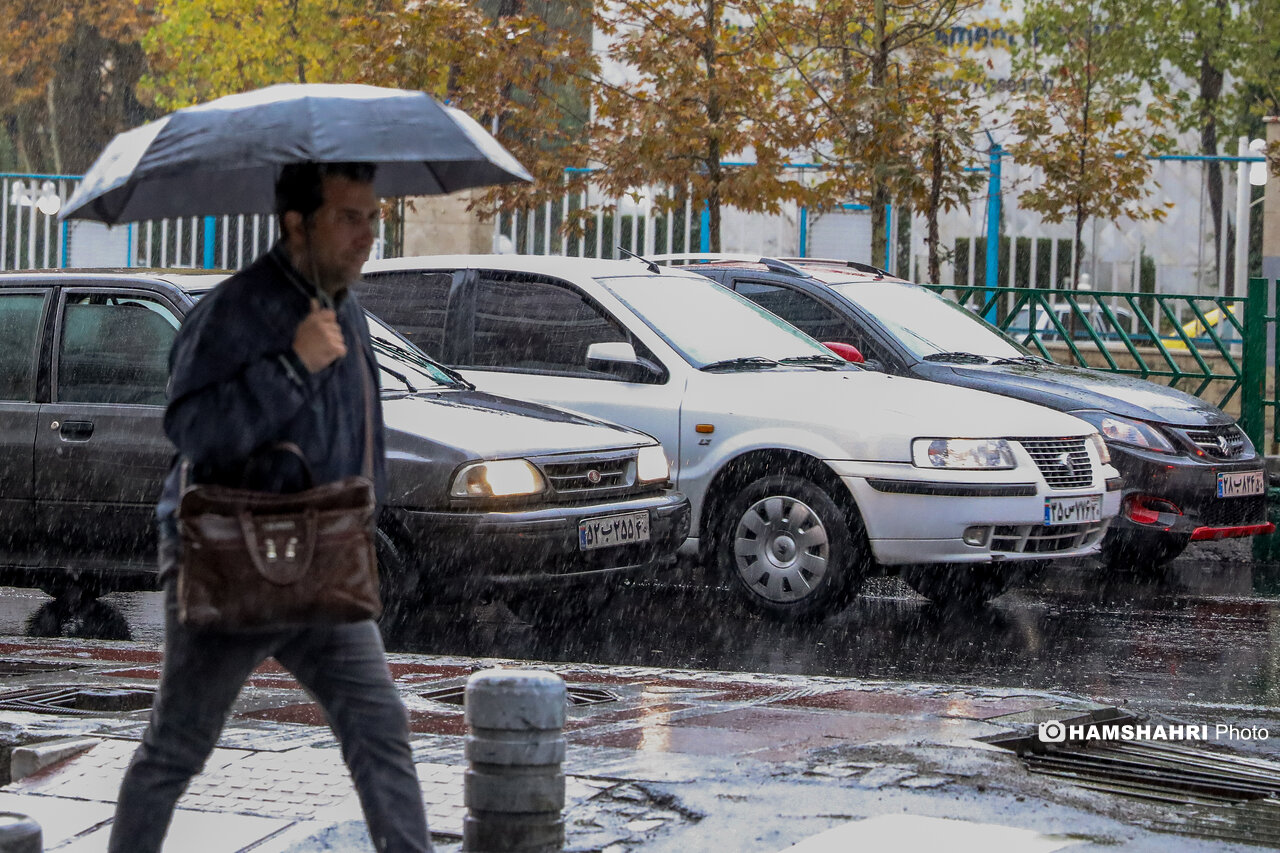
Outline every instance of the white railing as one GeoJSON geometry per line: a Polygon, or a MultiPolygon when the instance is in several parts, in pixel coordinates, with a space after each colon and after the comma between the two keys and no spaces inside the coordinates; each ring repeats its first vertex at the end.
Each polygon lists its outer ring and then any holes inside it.
{"type": "MultiPolygon", "coordinates": [[[[75,268],[241,268],[268,248],[277,237],[275,216],[262,214],[209,217],[188,217],[130,223],[111,227],[96,222],[78,221],[58,222],[57,212],[79,185],[79,176],[54,175],[0,174],[0,270],[75,268]]],[[[388,257],[388,223],[384,218],[379,224],[373,257],[388,257]]]]}

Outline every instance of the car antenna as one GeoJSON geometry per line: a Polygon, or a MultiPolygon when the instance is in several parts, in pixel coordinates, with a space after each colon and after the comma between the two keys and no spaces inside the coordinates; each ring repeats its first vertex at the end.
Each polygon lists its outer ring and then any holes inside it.
{"type": "Polygon", "coordinates": [[[657,263],[628,250],[620,245],[616,247],[621,254],[628,258],[633,258],[645,264],[652,273],[660,274],[661,270],[657,263]]]}

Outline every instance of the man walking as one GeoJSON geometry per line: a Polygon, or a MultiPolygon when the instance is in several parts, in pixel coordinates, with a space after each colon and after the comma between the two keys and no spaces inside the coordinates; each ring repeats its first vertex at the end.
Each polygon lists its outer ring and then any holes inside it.
{"type": "MultiPolygon", "coordinates": [[[[386,490],[381,407],[367,426],[365,395],[377,389],[377,373],[365,317],[349,289],[371,249],[379,205],[373,189],[373,165],[308,163],[285,167],[276,186],[276,208],[282,238],[268,253],[215,288],[187,316],[174,344],[165,431],[189,466],[191,481],[291,492],[308,486],[301,463],[290,454],[254,454],[275,441],[296,444],[310,464],[316,485],[362,472],[366,428],[373,430],[375,490],[380,499],[386,490]],[[244,480],[252,456],[254,478],[244,480]]],[[[179,797],[210,754],[242,685],[260,663],[273,656],[317,699],[336,734],[355,785],[375,848],[380,851],[431,851],[421,794],[410,750],[407,715],[390,675],[378,627],[370,620],[335,624],[289,625],[257,632],[225,632],[182,625],[177,618],[175,575],[181,544],[175,520],[180,484],[180,465],[174,464],[158,507],[160,568],[166,603],[166,634],[161,682],[146,732],[122,783],[109,848],[112,853],[159,851],[179,797]]]]}

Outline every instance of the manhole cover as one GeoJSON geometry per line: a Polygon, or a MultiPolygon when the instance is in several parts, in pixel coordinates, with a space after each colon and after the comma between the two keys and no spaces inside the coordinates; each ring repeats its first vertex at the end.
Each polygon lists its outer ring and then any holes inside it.
{"type": "Polygon", "coordinates": [[[979,739],[1015,751],[1030,772],[1060,779],[1080,787],[1180,807],[1165,827],[1162,818],[1147,818],[1154,829],[1280,848],[1280,827],[1273,813],[1280,798],[1280,765],[1217,748],[1211,748],[1198,741],[1179,742],[1125,739],[1128,735],[1103,735],[1103,739],[1074,740],[1062,735],[1076,727],[1123,730],[1125,726],[1158,729],[1119,709],[1108,708],[1059,721],[1051,739],[1041,739],[1048,721],[1039,721],[1040,733],[1008,733],[979,739]]]}
{"type": "MultiPolygon", "coordinates": [[[[571,707],[618,701],[618,697],[607,690],[580,685],[568,684],[567,689],[567,705],[571,707]]],[[[461,685],[420,694],[424,698],[443,703],[461,707],[465,705],[465,685],[461,685]]]]}
{"type": "Polygon", "coordinates": [[[91,688],[56,686],[52,687],[40,687],[0,694],[0,708],[5,710],[77,716],[87,716],[105,713],[123,713],[147,709],[152,705],[155,689],[134,687],[122,688],[91,688]]]}
{"type": "Polygon", "coordinates": [[[80,668],[85,664],[62,661],[46,661],[23,659],[0,659],[0,676],[12,676],[46,672],[62,671],[80,668]]]}

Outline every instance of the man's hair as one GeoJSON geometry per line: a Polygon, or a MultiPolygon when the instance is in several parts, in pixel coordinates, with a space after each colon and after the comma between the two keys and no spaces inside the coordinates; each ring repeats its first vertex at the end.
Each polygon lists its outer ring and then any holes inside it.
{"type": "Polygon", "coordinates": [[[332,176],[342,177],[358,183],[372,183],[376,173],[376,164],[360,162],[345,162],[327,163],[306,162],[284,165],[275,185],[275,210],[282,233],[285,213],[292,210],[300,212],[305,219],[310,218],[323,204],[323,179],[332,176]]]}

